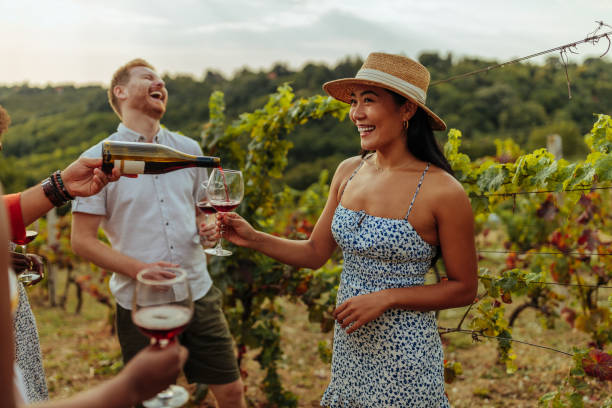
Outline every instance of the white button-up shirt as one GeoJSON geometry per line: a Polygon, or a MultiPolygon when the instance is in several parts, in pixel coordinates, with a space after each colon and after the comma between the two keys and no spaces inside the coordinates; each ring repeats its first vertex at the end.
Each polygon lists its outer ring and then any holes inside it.
{"type": "MultiPolygon", "coordinates": [[[[108,184],[98,194],[88,197],[78,197],[73,202],[71,211],[105,216],[100,223],[113,248],[122,253],[146,263],[165,261],[178,264],[188,272],[193,299],[197,300],[205,295],[212,285],[212,281],[207,271],[206,258],[201,246],[197,227],[195,207],[198,187],[208,176],[205,168],[187,168],[163,174],[142,174],[135,178],[122,177],[118,181],[108,184]]],[[[198,143],[187,137],[161,128],[152,142],[169,146],[183,152],[194,155],[202,155],[202,151],[198,143]]],[[[134,286],[134,280],[124,275],[113,273],[110,282],[110,289],[118,304],[124,308],[131,310],[134,286]]],[[[144,137],[120,124],[117,131],[105,140],[144,142],[144,137]]],[[[87,157],[101,157],[102,141],[81,155],[87,157]]]]}

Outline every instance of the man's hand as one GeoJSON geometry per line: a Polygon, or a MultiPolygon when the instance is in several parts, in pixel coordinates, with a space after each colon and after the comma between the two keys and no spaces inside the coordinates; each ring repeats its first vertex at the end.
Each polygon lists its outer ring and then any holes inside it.
{"type": "Polygon", "coordinates": [[[199,233],[201,245],[205,248],[209,248],[214,247],[217,242],[219,238],[219,234],[218,229],[214,221],[212,222],[203,222],[199,224],[199,233]]]}

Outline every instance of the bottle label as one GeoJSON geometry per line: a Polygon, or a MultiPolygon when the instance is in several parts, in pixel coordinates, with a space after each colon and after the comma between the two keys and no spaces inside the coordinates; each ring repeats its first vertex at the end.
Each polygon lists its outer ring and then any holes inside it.
{"type": "Polygon", "coordinates": [[[144,174],[145,167],[145,163],[146,162],[142,161],[120,160],[118,164],[122,174],[144,174]]]}

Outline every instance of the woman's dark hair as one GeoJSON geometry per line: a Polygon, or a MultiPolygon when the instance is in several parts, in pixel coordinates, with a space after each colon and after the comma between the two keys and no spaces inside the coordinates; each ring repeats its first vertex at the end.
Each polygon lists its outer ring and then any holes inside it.
{"type": "MultiPolygon", "coordinates": [[[[425,110],[420,107],[418,107],[415,113],[409,121],[408,128],[406,132],[406,145],[408,149],[416,158],[433,164],[454,176],[451,166],[445,157],[440,146],[434,136],[432,127],[429,121],[429,117],[425,110]]],[[[392,91],[387,90],[393,97],[395,102],[400,106],[406,102],[407,98],[392,91]]],[[[362,151],[362,158],[369,152],[362,151]]]]}

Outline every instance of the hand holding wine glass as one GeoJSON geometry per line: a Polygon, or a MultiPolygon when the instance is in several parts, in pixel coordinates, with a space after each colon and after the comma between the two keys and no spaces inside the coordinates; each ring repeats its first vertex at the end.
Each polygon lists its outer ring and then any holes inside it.
{"type": "MultiPolygon", "coordinates": [[[[218,212],[223,213],[229,212],[238,207],[244,195],[244,183],[242,174],[239,170],[234,170],[215,168],[212,172],[207,186],[208,199],[211,204],[218,212]]],[[[215,248],[206,249],[205,252],[212,255],[221,256],[227,256],[232,254],[232,252],[222,248],[220,238],[215,248]]],[[[223,229],[220,230],[221,238],[223,235],[223,229]]]]}
{"type": "MultiPolygon", "coordinates": [[[[138,272],[134,293],[132,313],[132,320],[142,333],[151,338],[151,343],[164,347],[171,342],[175,341],[175,337],[186,328],[193,314],[193,305],[186,271],[180,268],[153,266],[138,272]]],[[[160,393],[154,398],[143,403],[144,407],[180,407],[188,400],[188,392],[177,384],[160,393]]]]}
{"type": "Polygon", "coordinates": [[[26,248],[27,244],[34,240],[37,236],[38,232],[31,230],[27,230],[25,238],[23,240],[16,242],[20,247],[22,251],[21,254],[15,253],[12,257],[12,261],[16,261],[14,269],[17,274],[18,280],[26,286],[32,285],[42,280],[44,276],[44,264],[42,258],[35,254],[26,254],[26,248]],[[23,263],[24,268],[18,268],[23,263]]]}

